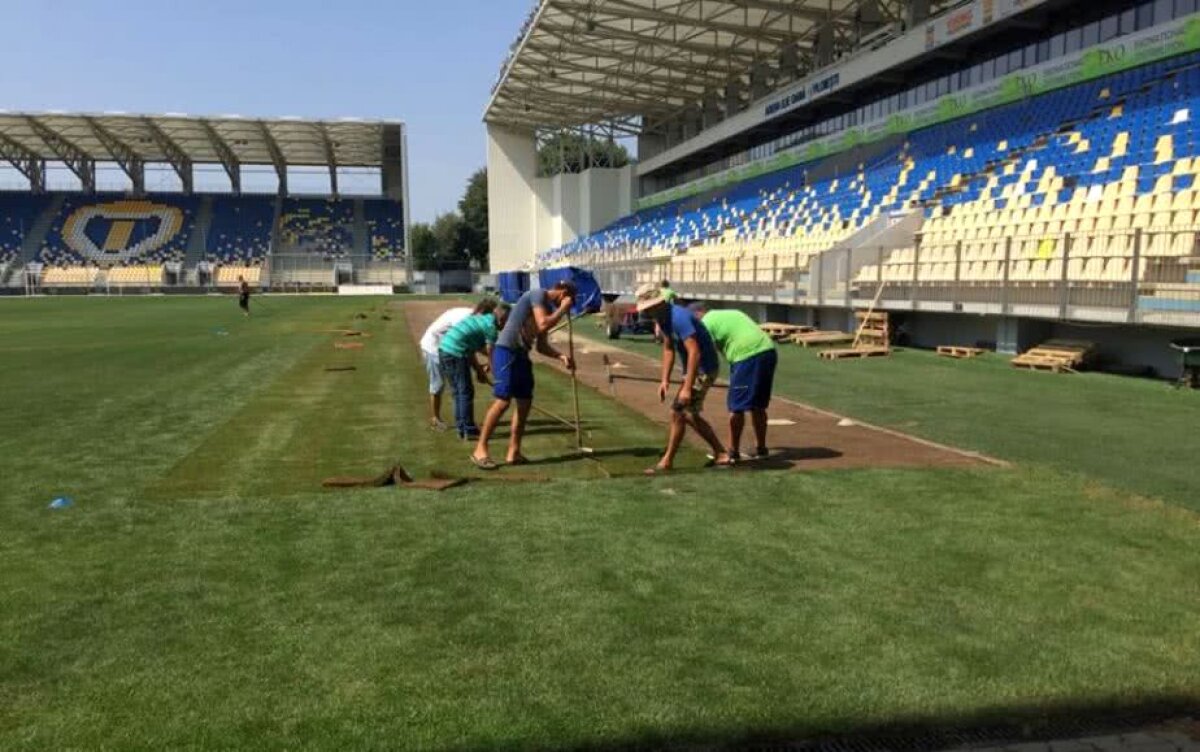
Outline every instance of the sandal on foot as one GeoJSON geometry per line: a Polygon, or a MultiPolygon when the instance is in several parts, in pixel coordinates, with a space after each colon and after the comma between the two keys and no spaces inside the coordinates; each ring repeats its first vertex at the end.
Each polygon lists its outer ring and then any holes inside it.
{"type": "Polygon", "coordinates": [[[512,460],[508,460],[506,464],[513,466],[526,465],[531,463],[523,454],[518,454],[512,460]]]}
{"type": "Polygon", "coordinates": [[[470,458],[471,462],[478,468],[484,470],[493,471],[499,469],[499,466],[489,457],[481,458],[471,455],[470,458]]]}
{"type": "Polygon", "coordinates": [[[643,474],[648,477],[652,477],[656,476],[669,474],[671,472],[671,468],[666,468],[656,465],[643,471],[643,474]]]}

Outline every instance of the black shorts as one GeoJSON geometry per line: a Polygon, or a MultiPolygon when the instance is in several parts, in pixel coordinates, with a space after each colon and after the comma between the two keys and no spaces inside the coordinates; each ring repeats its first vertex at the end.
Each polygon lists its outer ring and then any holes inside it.
{"type": "Polygon", "coordinates": [[[249,295],[244,294],[239,296],[239,306],[244,309],[248,309],[249,301],[249,295]]]}

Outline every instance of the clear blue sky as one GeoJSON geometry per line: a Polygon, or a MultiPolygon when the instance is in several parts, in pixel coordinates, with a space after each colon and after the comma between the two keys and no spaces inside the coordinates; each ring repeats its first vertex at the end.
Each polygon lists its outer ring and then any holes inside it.
{"type": "Polygon", "coordinates": [[[33,110],[167,112],[214,115],[397,118],[408,122],[412,218],[420,222],[454,207],[470,172],[485,164],[485,140],[481,117],[492,83],[508,47],[532,4],[529,0],[47,0],[4,0],[5,39],[0,44],[0,110],[33,110]]]}

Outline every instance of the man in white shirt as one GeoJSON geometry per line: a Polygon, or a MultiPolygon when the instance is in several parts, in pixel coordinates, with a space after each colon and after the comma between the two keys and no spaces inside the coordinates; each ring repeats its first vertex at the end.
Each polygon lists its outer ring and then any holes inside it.
{"type": "Polygon", "coordinates": [[[448,427],[440,418],[442,395],[445,380],[441,372],[439,362],[439,349],[442,337],[453,327],[471,315],[492,313],[496,306],[496,302],[488,297],[478,303],[474,309],[467,307],[457,307],[446,310],[428,327],[420,341],[420,346],[429,382],[430,408],[430,425],[434,430],[443,431],[448,427]]]}

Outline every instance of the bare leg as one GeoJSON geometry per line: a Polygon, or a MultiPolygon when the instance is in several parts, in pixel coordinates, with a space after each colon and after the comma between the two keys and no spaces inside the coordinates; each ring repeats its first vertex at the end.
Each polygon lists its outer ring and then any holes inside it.
{"type": "Polygon", "coordinates": [[[740,444],[745,422],[745,414],[742,412],[735,412],[729,414],[730,444],[730,453],[735,456],[740,456],[740,444]]]}
{"type": "Polygon", "coordinates": [[[440,412],[441,412],[442,393],[438,392],[430,395],[431,423],[436,425],[441,422],[440,412]]]}
{"type": "Polygon", "coordinates": [[[694,414],[687,417],[688,422],[694,427],[697,432],[709,445],[713,453],[714,461],[718,464],[728,464],[731,458],[731,454],[727,453],[709,422],[701,414],[694,414]]]}
{"type": "Polygon", "coordinates": [[[489,457],[488,442],[490,438],[510,404],[510,400],[496,399],[489,408],[482,425],[476,447],[473,454],[478,459],[485,459],[489,457]]]}
{"type": "Polygon", "coordinates": [[[751,414],[752,422],[756,440],[756,450],[761,452],[767,448],[767,439],[768,415],[766,409],[754,409],[751,414]]]}
{"type": "Polygon", "coordinates": [[[532,404],[532,399],[516,399],[517,408],[513,415],[507,456],[506,461],[512,464],[521,453],[520,449],[527,420],[532,404]]]}
{"type": "Polygon", "coordinates": [[[679,411],[672,411],[669,427],[668,442],[664,454],[656,466],[660,469],[667,470],[671,469],[674,460],[686,431],[686,419],[683,413],[679,411]]]}

